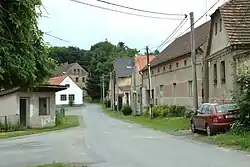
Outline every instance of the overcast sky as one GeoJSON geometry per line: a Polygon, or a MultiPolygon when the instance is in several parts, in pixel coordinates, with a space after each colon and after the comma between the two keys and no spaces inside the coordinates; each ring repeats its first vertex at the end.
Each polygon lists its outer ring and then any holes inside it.
{"type": "MultiPolygon", "coordinates": [[[[43,16],[48,16],[51,18],[44,17],[39,20],[40,27],[43,31],[71,42],[64,42],[46,35],[44,37],[45,41],[54,46],[76,46],[85,49],[89,49],[91,45],[106,39],[116,45],[120,40],[130,47],[141,50],[147,45],[152,48],[162,43],[172,32],[181,21],[182,20],[167,20],[146,18],[117,13],[96,8],[73,2],[69,0],[42,0],[43,3],[48,13],[43,10],[43,16]]],[[[206,0],[104,0],[106,1],[131,7],[167,13],[189,14],[192,10],[195,16],[195,20],[203,14],[206,10],[206,0]]],[[[163,17],[169,17],[174,18],[171,16],[156,15],[145,13],[137,12],[109,5],[93,0],[78,0],[80,1],[122,11],[130,12],[139,14],[163,17]]],[[[208,9],[218,0],[207,0],[207,9],[208,9]]],[[[180,35],[190,24],[189,19],[179,32],[180,35]]],[[[225,1],[221,0],[215,8],[207,14],[212,14],[216,8],[225,1]]],[[[206,16],[196,24],[199,25],[206,21],[206,16]]],[[[175,18],[182,19],[182,17],[174,17],[175,18]]]]}

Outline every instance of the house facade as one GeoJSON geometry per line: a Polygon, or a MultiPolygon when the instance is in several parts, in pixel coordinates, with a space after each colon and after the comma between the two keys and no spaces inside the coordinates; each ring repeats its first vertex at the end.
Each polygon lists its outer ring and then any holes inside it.
{"type": "Polygon", "coordinates": [[[64,63],[64,64],[59,65],[54,72],[53,76],[55,77],[58,76],[67,75],[82,89],[83,89],[84,96],[87,96],[87,92],[85,90],[88,76],[88,72],[82,67],[77,63],[73,63],[69,64],[68,63],[64,63]]]}
{"type": "MultiPolygon", "coordinates": [[[[131,107],[134,111],[135,110],[134,107],[135,105],[137,114],[141,115],[139,114],[143,113],[144,109],[145,109],[147,100],[146,97],[146,90],[143,86],[143,82],[141,70],[146,66],[147,66],[147,56],[145,55],[136,55],[135,58],[135,67],[132,74],[131,85],[131,92],[132,98],[131,107]],[[134,87],[135,85],[135,89],[134,87]]],[[[149,58],[149,62],[151,62],[155,57],[156,56],[150,55],[149,58]]]]}
{"type": "Polygon", "coordinates": [[[56,109],[55,100],[55,92],[67,89],[65,86],[53,85],[43,85],[38,87],[28,88],[22,88],[18,87],[11,89],[0,91],[0,104],[1,108],[0,117],[0,122],[3,124],[10,124],[14,125],[16,124],[20,124],[25,127],[35,128],[39,128],[55,126],[56,109]]]}
{"type": "Polygon", "coordinates": [[[130,105],[131,103],[131,89],[132,75],[134,63],[134,60],[131,58],[117,58],[113,63],[111,69],[112,76],[109,83],[113,83],[111,84],[110,85],[109,92],[111,101],[113,100],[113,106],[117,106],[117,110],[118,108],[120,109],[125,105],[130,105]],[[114,93],[112,96],[112,88],[114,93]]]}
{"type": "Polygon", "coordinates": [[[236,88],[236,84],[234,78],[237,73],[246,66],[250,65],[250,10],[249,12],[250,4],[250,0],[231,0],[226,3],[220,7],[212,14],[211,19],[208,47],[206,58],[207,61],[205,61],[207,68],[205,68],[207,76],[204,78],[205,88],[205,99],[210,102],[219,101],[231,100],[231,95],[232,91],[236,88]]]}
{"type": "Polygon", "coordinates": [[[54,77],[49,79],[49,84],[54,85],[60,85],[65,86],[68,88],[65,90],[61,90],[63,91],[56,92],[56,105],[60,106],[61,105],[69,105],[70,101],[73,101],[73,104],[76,105],[81,106],[83,103],[83,91],[73,80],[70,76],[64,75],[62,76],[54,77]]]}
{"type": "MultiPolygon", "coordinates": [[[[190,31],[182,36],[174,40],[173,42],[151,61],[151,71],[152,89],[153,101],[154,105],[161,105],[165,104],[178,105],[183,105],[189,107],[193,107],[193,84],[192,69],[191,56],[190,31]]],[[[209,28],[210,22],[206,22],[200,26],[195,29],[196,66],[197,70],[197,83],[198,99],[199,103],[202,103],[203,88],[202,87],[203,65],[202,61],[205,56],[208,37],[209,32],[209,28]]],[[[142,70],[143,74],[143,84],[147,91],[146,96],[147,101],[147,105],[149,105],[148,73],[147,66],[142,70]]]]}

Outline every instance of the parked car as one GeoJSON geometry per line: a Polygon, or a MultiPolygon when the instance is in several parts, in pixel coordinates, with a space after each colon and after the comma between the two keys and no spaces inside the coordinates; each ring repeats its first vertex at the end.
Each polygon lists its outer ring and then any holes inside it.
{"type": "Polygon", "coordinates": [[[238,118],[239,112],[236,105],[234,104],[229,104],[209,103],[205,103],[201,105],[200,105],[197,111],[191,118],[190,123],[191,129],[193,133],[196,133],[198,129],[199,130],[204,131],[206,132],[208,136],[213,135],[220,131],[224,131],[229,129],[230,127],[235,121],[238,118]]]}

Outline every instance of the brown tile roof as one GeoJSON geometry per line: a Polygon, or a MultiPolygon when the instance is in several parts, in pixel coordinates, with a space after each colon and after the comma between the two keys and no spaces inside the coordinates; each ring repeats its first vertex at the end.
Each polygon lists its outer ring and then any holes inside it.
{"type": "Polygon", "coordinates": [[[65,75],[63,76],[59,76],[50,78],[48,81],[49,84],[54,85],[58,85],[68,76],[65,75]]]}
{"type": "Polygon", "coordinates": [[[230,0],[230,1],[221,6],[218,10],[220,11],[226,29],[228,34],[229,38],[231,44],[250,44],[250,0],[230,0]]]}
{"type": "MultiPolygon", "coordinates": [[[[191,52],[191,46],[190,31],[182,36],[176,39],[169,45],[153,60],[152,59],[151,66],[153,67],[158,65],[169,60],[182,56],[191,52]]],[[[196,48],[200,47],[202,45],[207,41],[209,34],[210,21],[209,21],[205,23],[196,28],[195,29],[195,42],[196,48]]],[[[144,70],[148,68],[146,67],[142,69],[144,70]]]]}

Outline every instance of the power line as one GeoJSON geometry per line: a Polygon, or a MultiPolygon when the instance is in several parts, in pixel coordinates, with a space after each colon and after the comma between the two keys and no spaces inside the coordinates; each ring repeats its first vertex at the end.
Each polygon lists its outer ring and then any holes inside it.
{"type": "Polygon", "coordinates": [[[101,9],[115,12],[124,14],[136,16],[148,18],[158,19],[173,20],[180,20],[179,18],[175,18],[161,17],[153,16],[138,14],[128,12],[117,10],[104,7],[96,5],[91,4],[77,0],[68,0],[70,1],[85,5],[101,9]]]}
{"type": "Polygon", "coordinates": [[[46,32],[43,32],[44,34],[59,40],[65,42],[71,42],[66,40],[65,40],[59,37],[57,37],[46,32]]]}
{"type": "Polygon", "coordinates": [[[106,1],[102,0],[98,0],[96,1],[111,5],[116,6],[123,8],[124,8],[137,11],[149,13],[156,14],[166,15],[171,16],[169,15],[174,16],[186,16],[183,14],[178,14],[168,13],[158,12],[152,11],[141,9],[131,7],[125,6],[118,4],[113,3],[106,1]]]}
{"type": "Polygon", "coordinates": [[[176,34],[183,26],[186,22],[187,20],[187,14],[185,17],[181,22],[174,30],[164,41],[160,44],[156,50],[158,50],[164,46],[169,40],[172,36],[176,34]]]}

